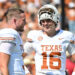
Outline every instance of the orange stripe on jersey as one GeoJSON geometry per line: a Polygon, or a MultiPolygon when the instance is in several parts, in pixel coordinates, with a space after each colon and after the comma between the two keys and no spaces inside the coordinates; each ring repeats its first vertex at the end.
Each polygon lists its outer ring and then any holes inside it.
{"type": "Polygon", "coordinates": [[[15,38],[11,37],[0,37],[0,40],[15,40],[15,38]]]}

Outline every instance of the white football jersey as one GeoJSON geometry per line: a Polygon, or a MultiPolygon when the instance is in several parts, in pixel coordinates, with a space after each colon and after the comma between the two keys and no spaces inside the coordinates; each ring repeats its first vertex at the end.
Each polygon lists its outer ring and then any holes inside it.
{"type": "Polygon", "coordinates": [[[25,75],[25,71],[23,67],[24,67],[23,58],[22,59],[23,47],[22,46],[23,44],[20,36],[19,33],[12,29],[8,28],[8,30],[6,27],[5,29],[1,29],[0,32],[0,52],[2,52],[10,55],[10,58],[8,66],[9,70],[9,75],[25,75]]]}
{"type": "Polygon", "coordinates": [[[36,54],[35,55],[35,61],[36,71],[36,75],[40,75],[44,74],[43,75],[51,74],[49,75],[65,75],[65,71],[66,57],[66,52],[67,48],[70,54],[74,54],[75,52],[75,45],[73,44],[75,40],[75,39],[74,35],[70,32],[68,31],[60,30],[55,36],[51,37],[50,37],[43,33],[43,31],[39,30],[40,31],[36,30],[32,30],[34,31],[30,31],[27,37],[28,38],[32,40],[32,42],[30,41],[31,42],[26,42],[24,45],[24,51],[27,53],[32,52],[30,51],[35,50],[36,54]],[[42,74],[38,74],[41,73],[42,73],[42,74]]]}

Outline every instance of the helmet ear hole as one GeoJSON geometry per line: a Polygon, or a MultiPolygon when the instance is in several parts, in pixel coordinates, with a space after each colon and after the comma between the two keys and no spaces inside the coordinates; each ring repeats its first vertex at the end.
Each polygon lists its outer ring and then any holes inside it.
{"type": "Polygon", "coordinates": [[[42,25],[41,20],[40,22],[41,27],[42,25]]]}

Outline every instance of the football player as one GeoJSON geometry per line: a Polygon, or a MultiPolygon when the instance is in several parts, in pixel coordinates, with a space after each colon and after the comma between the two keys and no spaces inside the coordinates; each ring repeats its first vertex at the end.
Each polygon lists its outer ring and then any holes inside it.
{"type": "Polygon", "coordinates": [[[27,37],[28,39],[28,40],[24,45],[24,51],[29,54],[30,51],[31,53],[34,49],[35,53],[35,58],[34,56],[35,60],[36,74],[37,75],[66,75],[65,69],[66,59],[66,50],[67,48],[70,54],[75,54],[75,37],[71,32],[67,31],[65,31],[61,29],[57,31],[56,32],[56,28],[59,22],[59,15],[58,11],[55,6],[51,5],[52,4],[48,4],[43,6],[39,9],[38,16],[39,23],[42,28],[42,30],[33,30],[29,32],[27,37]]]}
{"type": "Polygon", "coordinates": [[[0,68],[2,75],[25,75],[24,63],[23,60],[22,56],[23,50],[23,45],[22,40],[19,34],[20,31],[21,33],[24,29],[23,30],[25,23],[25,18],[24,11],[20,10],[22,9],[16,8],[12,8],[8,9],[8,10],[5,14],[6,22],[8,22],[1,27],[3,27],[0,31],[0,68]]]}

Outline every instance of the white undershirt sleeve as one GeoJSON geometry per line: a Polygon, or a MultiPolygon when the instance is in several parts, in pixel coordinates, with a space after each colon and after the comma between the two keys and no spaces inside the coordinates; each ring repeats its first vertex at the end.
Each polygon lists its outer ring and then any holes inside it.
{"type": "Polygon", "coordinates": [[[72,72],[72,75],[75,75],[75,72],[72,72]]]}
{"type": "Polygon", "coordinates": [[[14,43],[4,42],[2,43],[0,43],[0,52],[1,52],[11,55],[12,51],[15,46],[15,44],[14,43]]]}

